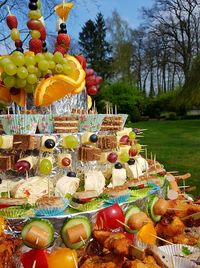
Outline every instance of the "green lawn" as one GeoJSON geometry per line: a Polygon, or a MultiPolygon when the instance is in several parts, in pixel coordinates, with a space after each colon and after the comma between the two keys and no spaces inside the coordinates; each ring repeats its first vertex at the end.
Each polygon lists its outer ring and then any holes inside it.
{"type": "Polygon", "coordinates": [[[143,133],[145,137],[140,139],[140,144],[148,144],[148,155],[150,158],[150,153],[156,154],[157,160],[164,164],[165,168],[169,171],[175,170],[179,171],[179,174],[183,174],[188,172],[192,174],[192,177],[186,181],[186,184],[191,186],[196,184],[197,188],[194,194],[200,195],[200,120],[182,120],[180,121],[154,121],[140,122],[131,124],[132,128],[133,127],[149,129],[143,133]]]}

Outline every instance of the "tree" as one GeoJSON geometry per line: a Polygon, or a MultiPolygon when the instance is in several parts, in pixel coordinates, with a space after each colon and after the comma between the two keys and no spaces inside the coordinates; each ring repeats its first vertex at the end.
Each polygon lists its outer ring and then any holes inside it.
{"type": "Polygon", "coordinates": [[[106,34],[107,30],[106,28],[104,19],[102,14],[98,13],[95,21],[90,20],[86,22],[83,28],[82,27],[82,31],[79,35],[79,44],[81,48],[83,54],[86,56],[89,66],[95,69],[95,71],[99,74],[104,78],[106,78],[110,76],[111,68],[110,69],[111,57],[111,52],[112,50],[110,45],[106,40],[106,34]]]}
{"type": "Polygon", "coordinates": [[[118,80],[120,79],[128,82],[133,83],[136,81],[136,77],[133,68],[133,30],[131,29],[126,21],[122,19],[117,11],[113,11],[112,15],[107,21],[107,25],[110,37],[111,37],[111,44],[113,48],[113,61],[112,68],[115,75],[115,79],[118,80]]]}
{"type": "Polygon", "coordinates": [[[87,59],[89,66],[94,66],[95,60],[95,50],[97,45],[96,42],[96,28],[95,24],[92,20],[88,20],[85,24],[82,29],[82,32],[79,33],[79,43],[82,52],[87,59]]]}
{"type": "Polygon", "coordinates": [[[200,78],[199,74],[200,66],[200,55],[199,53],[193,62],[191,70],[186,80],[179,97],[180,103],[183,103],[188,106],[200,106],[200,78]]]}
{"type": "Polygon", "coordinates": [[[183,73],[186,80],[190,70],[193,57],[196,55],[199,49],[200,37],[199,29],[200,27],[200,6],[199,1],[193,0],[156,0],[154,6],[150,9],[144,9],[144,14],[147,19],[147,22],[149,26],[149,31],[153,32],[156,36],[166,40],[165,41],[167,46],[166,48],[170,51],[170,55],[176,55],[175,59],[173,56],[168,59],[174,66],[181,67],[183,73]]]}

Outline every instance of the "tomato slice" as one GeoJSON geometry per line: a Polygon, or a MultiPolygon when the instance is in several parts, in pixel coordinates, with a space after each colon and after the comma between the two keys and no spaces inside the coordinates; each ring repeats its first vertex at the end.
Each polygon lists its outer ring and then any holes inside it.
{"type": "Polygon", "coordinates": [[[84,203],[89,202],[94,198],[82,198],[80,199],[79,200],[79,201],[84,203]]]}
{"type": "Polygon", "coordinates": [[[0,210],[2,208],[6,208],[11,206],[6,204],[1,204],[0,206],[0,210]]]}
{"type": "Polygon", "coordinates": [[[22,262],[24,268],[33,268],[31,267],[40,268],[48,268],[47,253],[45,250],[37,249],[39,250],[31,250],[23,254],[22,254],[21,258],[21,262],[22,262]]]}
{"type": "Polygon", "coordinates": [[[142,184],[138,185],[139,190],[140,189],[142,189],[146,186],[143,184],[142,184]]]}
{"type": "Polygon", "coordinates": [[[109,229],[113,230],[118,228],[122,228],[124,227],[123,224],[125,220],[125,217],[123,212],[121,208],[118,204],[115,204],[99,211],[96,216],[96,225],[98,229],[109,229]]]}

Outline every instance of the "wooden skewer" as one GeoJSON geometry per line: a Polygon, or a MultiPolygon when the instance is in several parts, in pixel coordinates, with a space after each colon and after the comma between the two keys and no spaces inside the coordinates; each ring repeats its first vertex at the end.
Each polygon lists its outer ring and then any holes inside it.
{"type": "Polygon", "coordinates": [[[32,267],[33,268],[37,267],[36,266],[36,260],[34,260],[32,267]]]}
{"type": "Polygon", "coordinates": [[[37,237],[36,240],[36,245],[37,245],[39,241],[39,237],[37,237]]]}
{"type": "Polygon", "coordinates": [[[184,211],[184,209],[172,208],[168,208],[167,210],[180,211],[184,211]]]}
{"type": "Polygon", "coordinates": [[[17,142],[13,142],[13,144],[21,144],[22,142],[23,141],[19,141],[17,142]]]}
{"type": "Polygon", "coordinates": [[[117,116],[117,105],[115,105],[115,113],[117,116]]]}
{"type": "Polygon", "coordinates": [[[78,265],[73,252],[72,250],[72,255],[74,263],[76,267],[77,268],[78,268],[78,265]]]}
{"type": "Polygon", "coordinates": [[[171,174],[175,173],[179,173],[179,171],[167,171],[167,173],[171,173],[171,174]]]}
{"type": "Polygon", "coordinates": [[[129,229],[131,228],[126,224],[117,219],[116,220],[116,221],[125,227],[129,229]]]}
{"type": "Polygon", "coordinates": [[[82,236],[80,236],[80,238],[84,245],[86,244],[82,236]]]}
{"type": "Polygon", "coordinates": [[[173,243],[158,236],[154,235],[150,233],[150,235],[160,240],[169,244],[173,245],[175,243],[173,243]]]}

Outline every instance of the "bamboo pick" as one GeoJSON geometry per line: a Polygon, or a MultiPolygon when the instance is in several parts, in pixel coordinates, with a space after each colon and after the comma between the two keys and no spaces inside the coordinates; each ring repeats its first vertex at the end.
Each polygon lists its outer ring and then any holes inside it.
{"type": "Polygon", "coordinates": [[[125,227],[129,229],[131,228],[126,224],[117,219],[116,220],[116,221],[125,227]]]}
{"type": "Polygon", "coordinates": [[[37,237],[36,240],[36,245],[37,245],[39,241],[39,237],[37,237]]]}
{"type": "Polygon", "coordinates": [[[72,250],[72,255],[74,263],[76,267],[77,268],[78,268],[78,265],[73,252],[72,250]]]}
{"type": "Polygon", "coordinates": [[[37,267],[36,266],[36,260],[34,260],[32,267],[33,268],[37,267]]]}
{"type": "Polygon", "coordinates": [[[93,104],[94,114],[96,110],[96,104],[95,99],[93,104]]]}
{"type": "Polygon", "coordinates": [[[117,105],[115,105],[115,113],[117,116],[117,105]]]}
{"type": "Polygon", "coordinates": [[[80,236],[80,238],[84,245],[86,244],[82,236],[80,236]]]}
{"type": "Polygon", "coordinates": [[[150,235],[160,240],[169,244],[173,245],[175,243],[173,243],[158,236],[154,235],[150,233],[150,235]]]}

